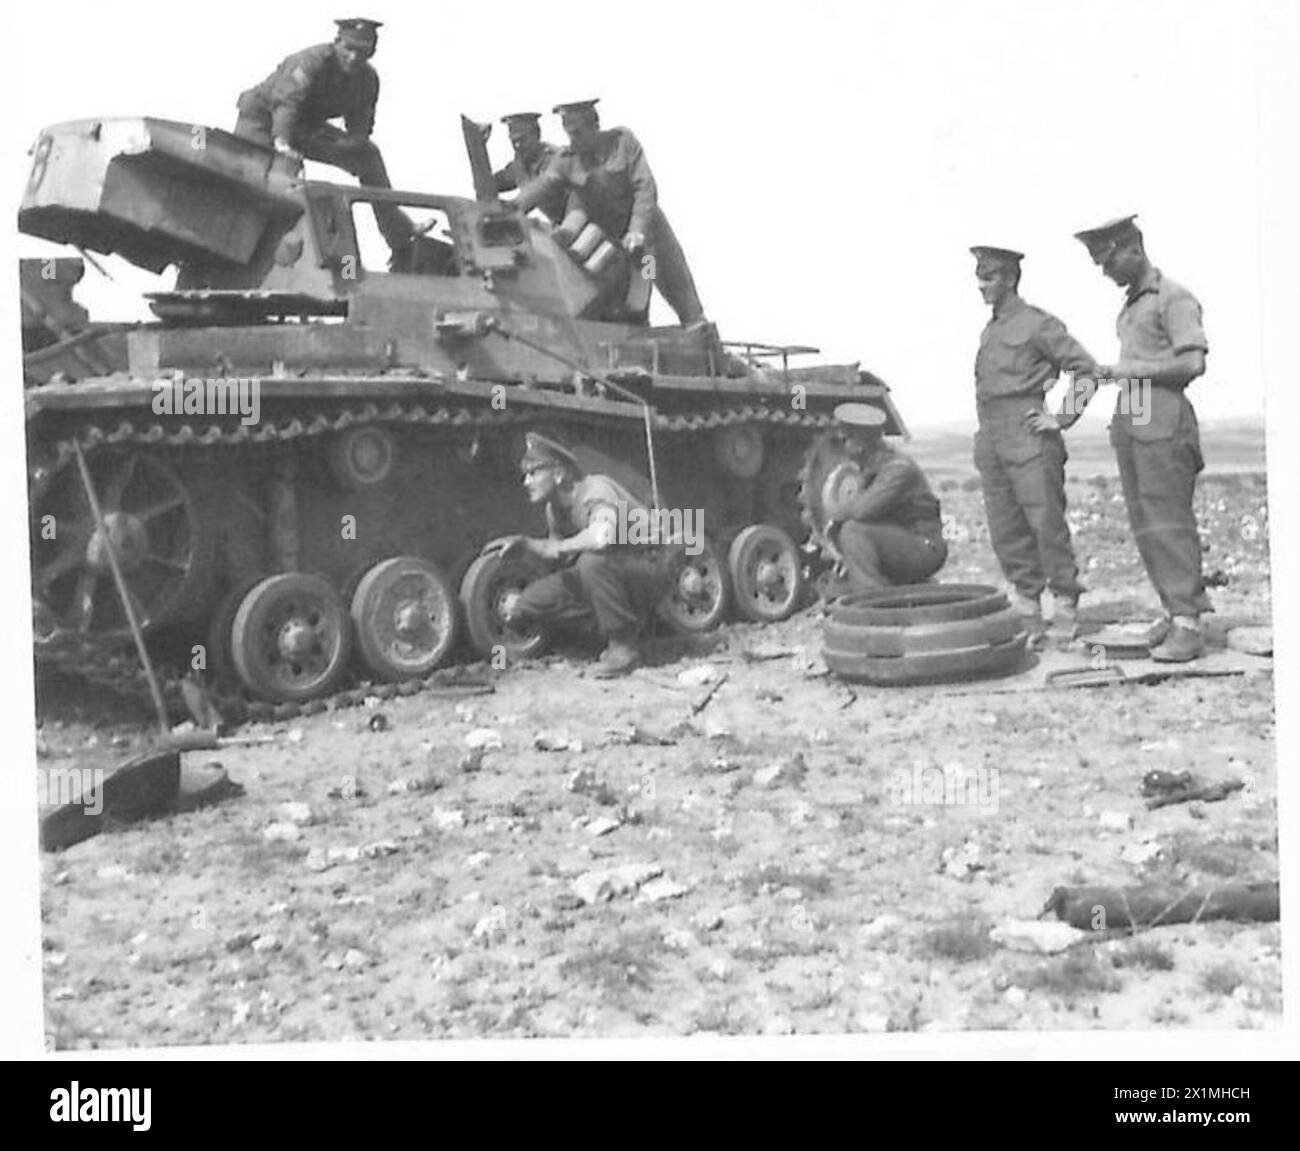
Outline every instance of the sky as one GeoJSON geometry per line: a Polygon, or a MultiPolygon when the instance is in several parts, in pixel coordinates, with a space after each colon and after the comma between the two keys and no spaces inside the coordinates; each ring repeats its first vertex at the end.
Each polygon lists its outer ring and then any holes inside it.
{"type": "MultiPolygon", "coordinates": [[[[1100,0],[717,3],[677,0],[617,8],[606,0],[568,0],[563,4],[415,4],[372,0],[354,11],[298,2],[197,4],[65,1],[5,7],[7,109],[0,128],[0,208],[12,222],[30,164],[25,153],[42,127],[67,119],[146,115],[231,128],[238,92],[262,80],[287,53],[332,38],[334,15],[365,15],[385,21],[374,62],[383,80],[375,134],[399,188],[472,195],[458,115],[482,118],[599,95],[604,124],[629,126],[642,141],[709,314],[726,338],[819,345],[827,361],[859,361],[886,380],[911,427],[974,427],[973,360],[987,312],[976,291],[970,245],[991,244],[1025,251],[1022,295],[1058,315],[1101,361],[1115,357],[1119,290],[1096,271],[1072,233],[1115,216],[1138,213],[1154,263],[1200,298],[1211,349],[1208,374],[1190,392],[1201,419],[1268,417],[1275,587],[1300,569],[1293,503],[1297,412],[1291,333],[1296,313],[1297,4],[1291,0],[1100,0]]],[[[7,913],[22,940],[19,970],[0,976],[6,1024],[0,1043],[40,1030],[36,921],[37,861],[26,772],[0,772],[7,913]]],[[[27,540],[16,290],[14,276],[0,279],[0,342],[13,370],[0,396],[0,540],[27,540]]],[[[1,568],[9,643],[0,653],[4,716],[21,760],[32,757],[27,565],[21,542],[1,568]]],[[[89,270],[79,293],[97,318],[145,318],[137,293],[160,286],[153,277],[111,260],[112,285],[89,270]]],[[[1269,1050],[1270,1036],[1217,1037],[1215,1056],[1269,1050]]],[[[0,230],[7,258],[58,253],[10,229],[0,230]]],[[[1300,609],[1280,595],[1272,607],[1280,636],[1300,636],[1300,609]]],[[[1278,663],[1278,697],[1300,696],[1299,660],[1278,663]]],[[[1289,987],[1295,988],[1298,916],[1284,916],[1289,987]]],[[[1284,749],[1300,746],[1299,723],[1283,708],[1278,728],[1284,749]]],[[[1049,1057],[1081,1039],[1040,1035],[1030,1050],[1049,1057]]],[[[1121,1053],[1151,1051],[1140,1036],[1121,1036],[1121,1053]]],[[[501,126],[490,144],[498,164],[509,158],[501,126]]],[[[1190,1050],[1188,1037],[1173,1035],[1156,1050],[1190,1050]]],[[[1107,405],[1096,402],[1084,420],[1100,429],[1107,405]]],[[[1283,810],[1300,801],[1283,770],[1283,810]]],[[[557,118],[542,121],[547,138],[562,142],[557,118]]]]}
{"type": "MultiPolygon", "coordinates": [[[[504,0],[488,24],[477,6],[372,3],[366,14],[385,22],[374,63],[383,81],[375,133],[397,187],[472,195],[457,114],[481,119],[598,94],[605,125],[626,125],[641,139],[708,310],[726,338],[819,346],[828,361],[859,361],[886,380],[911,425],[974,423],[973,359],[987,311],[976,291],[970,245],[991,244],[1025,251],[1022,294],[1060,317],[1103,363],[1117,357],[1114,323],[1121,293],[1092,266],[1073,231],[1136,211],[1155,263],[1202,299],[1211,349],[1209,372],[1191,393],[1202,417],[1262,415],[1266,375],[1260,332],[1263,234],[1260,156],[1275,142],[1294,147],[1268,89],[1290,65],[1277,31],[1292,4],[1165,2],[826,3],[722,5],[663,0],[629,28],[611,27],[608,3],[573,0],[554,30],[539,29],[535,7],[504,0]]],[[[70,118],[142,114],[231,128],[237,96],[293,50],[331,38],[333,7],[298,3],[253,6],[238,1],[220,6],[222,22],[195,24],[168,3],[23,5],[7,15],[18,57],[5,191],[19,194],[29,162],[23,154],[42,126],[70,118]]],[[[160,286],[151,275],[111,262],[114,285],[90,271],[79,292],[100,318],[148,318],[138,293],[160,286]]],[[[500,125],[490,146],[498,164],[510,156],[500,125]]],[[[49,255],[54,246],[24,238],[22,254],[49,255]]],[[[563,142],[556,116],[545,117],[547,137],[563,142]]],[[[351,178],[313,165],[317,178],[351,178]]],[[[1104,423],[1104,403],[1086,418],[1104,423]]]]}

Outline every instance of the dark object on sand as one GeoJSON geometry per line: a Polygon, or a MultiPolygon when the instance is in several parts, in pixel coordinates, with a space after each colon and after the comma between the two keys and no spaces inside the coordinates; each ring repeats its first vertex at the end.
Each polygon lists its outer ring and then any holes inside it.
{"type": "Polygon", "coordinates": [[[161,813],[171,808],[179,792],[181,775],[179,751],[174,750],[151,750],[129,759],[115,770],[100,777],[78,769],[66,769],[64,777],[70,782],[67,790],[47,788],[47,795],[58,794],[60,802],[42,806],[40,817],[40,844],[43,850],[55,850],[69,846],[100,833],[106,820],[130,822],[161,813]]]}
{"type": "Polygon", "coordinates": [[[1177,890],[1151,885],[1122,887],[1100,886],[1056,887],[1039,915],[1055,912],[1058,918],[1082,929],[1099,931],[1127,927],[1143,927],[1213,920],[1229,920],[1249,922],[1273,922],[1279,919],[1279,887],[1276,881],[1230,884],[1203,890],[1177,890]]]}

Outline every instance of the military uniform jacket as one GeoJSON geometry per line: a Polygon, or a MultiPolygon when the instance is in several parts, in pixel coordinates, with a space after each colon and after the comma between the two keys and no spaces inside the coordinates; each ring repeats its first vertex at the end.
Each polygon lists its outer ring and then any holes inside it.
{"type": "Polygon", "coordinates": [[[243,93],[239,100],[240,112],[269,119],[273,138],[284,139],[292,144],[329,120],[343,117],[348,133],[367,138],[372,134],[380,80],[374,69],[365,61],[349,76],[339,66],[331,43],[309,47],[286,58],[266,80],[243,93]]]}
{"type": "Polygon", "coordinates": [[[918,531],[930,530],[937,531],[940,524],[940,505],[918,464],[910,457],[883,442],[876,452],[868,456],[857,456],[866,487],[845,506],[845,520],[869,523],[888,523],[918,531]]]}
{"type": "MultiPolygon", "coordinates": [[[[1130,289],[1117,321],[1121,359],[1163,360],[1187,350],[1209,351],[1202,320],[1201,306],[1191,292],[1152,267],[1148,275],[1130,289]]],[[[1126,398],[1122,393],[1111,422],[1112,436],[1123,435],[1141,441],[1161,440],[1195,429],[1195,414],[1181,386],[1144,387],[1140,381],[1131,381],[1126,398]]]]}
{"type": "Polygon", "coordinates": [[[644,512],[644,506],[625,488],[611,477],[595,473],[582,477],[574,486],[572,496],[568,501],[549,500],[545,506],[548,528],[553,536],[566,538],[583,530],[595,522],[604,521],[616,525],[632,510],[644,512]]]}
{"type": "Polygon", "coordinates": [[[1010,297],[984,328],[975,362],[976,399],[980,433],[1009,462],[1023,462],[1039,454],[1043,445],[1039,435],[1023,427],[1025,411],[1040,408],[1046,391],[1063,372],[1095,379],[1097,364],[1080,343],[1071,336],[1059,318],[1016,297],[1010,297]]]}
{"type": "Polygon", "coordinates": [[[562,149],[543,173],[523,188],[517,201],[525,209],[539,204],[562,188],[610,238],[618,240],[631,230],[649,236],[651,232],[651,219],[657,204],[657,187],[643,150],[635,136],[625,128],[619,127],[600,132],[593,155],[580,155],[571,148],[562,149]]]}
{"type": "MultiPolygon", "coordinates": [[[[542,175],[561,151],[559,147],[550,143],[542,142],[536,155],[527,162],[522,161],[517,155],[503,168],[493,174],[497,193],[519,189],[542,175]]],[[[536,205],[552,220],[558,222],[564,215],[568,193],[562,188],[554,188],[551,193],[538,201],[536,205]]]]}

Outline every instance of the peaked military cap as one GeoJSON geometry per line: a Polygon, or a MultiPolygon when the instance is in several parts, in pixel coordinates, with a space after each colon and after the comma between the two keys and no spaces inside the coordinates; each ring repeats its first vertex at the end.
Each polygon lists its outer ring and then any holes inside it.
{"type": "Polygon", "coordinates": [[[1132,238],[1141,238],[1141,233],[1134,222],[1137,214],[1111,220],[1101,225],[1075,233],[1075,238],[1084,243],[1095,262],[1102,262],[1107,258],[1117,245],[1132,238]]]}
{"type": "Polygon", "coordinates": [[[520,462],[520,470],[526,473],[534,468],[555,465],[567,466],[576,473],[581,473],[582,469],[577,459],[571,451],[556,441],[536,432],[528,432],[525,437],[525,452],[520,462]]]}
{"type": "Polygon", "coordinates": [[[589,99],[558,104],[552,109],[553,113],[562,115],[568,112],[589,111],[594,111],[599,98],[589,99]]]}
{"type": "Polygon", "coordinates": [[[1024,259],[1024,254],[1010,249],[988,246],[972,246],[969,251],[976,257],[977,263],[976,267],[977,275],[986,271],[996,271],[1008,266],[1018,265],[1020,261],[1024,259]]]}
{"type": "Polygon", "coordinates": [[[338,30],[338,37],[348,43],[363,47],[373,48],[377,42],[377,30],[383,26],[381,22],[363,18],[343,18],[334,20],[338,30]]]}
{"type": "Polygon", "coordinates": [[[888,420],[884,411],[872,404],[853,402],[837,405],[832,414],[838,423],[860,428],[877,429],[882,428],[888,420]]]}
{"type": "Polygon", "coordinates": [[[541,114],[536,112],[519,112],[508,114],[501,117],[501,122],[508,125],[513,121],[523,121],[530,122],[536,125],[540,122],[541,114]]]}

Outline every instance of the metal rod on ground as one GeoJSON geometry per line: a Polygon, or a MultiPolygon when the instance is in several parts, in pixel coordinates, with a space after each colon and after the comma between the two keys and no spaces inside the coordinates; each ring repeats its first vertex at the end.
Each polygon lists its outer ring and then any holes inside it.
{"type": "Polygon", "coordinates": [[[102,535],[112,575],[148,681],[162,735],[170,735],[170,723],[163,695],[145,645],[142,630],[138,620],[119,564],[115,546],[107,527],[79,441],[73,439],[73,447],[82,481],[98,532],[102,535]]]}

